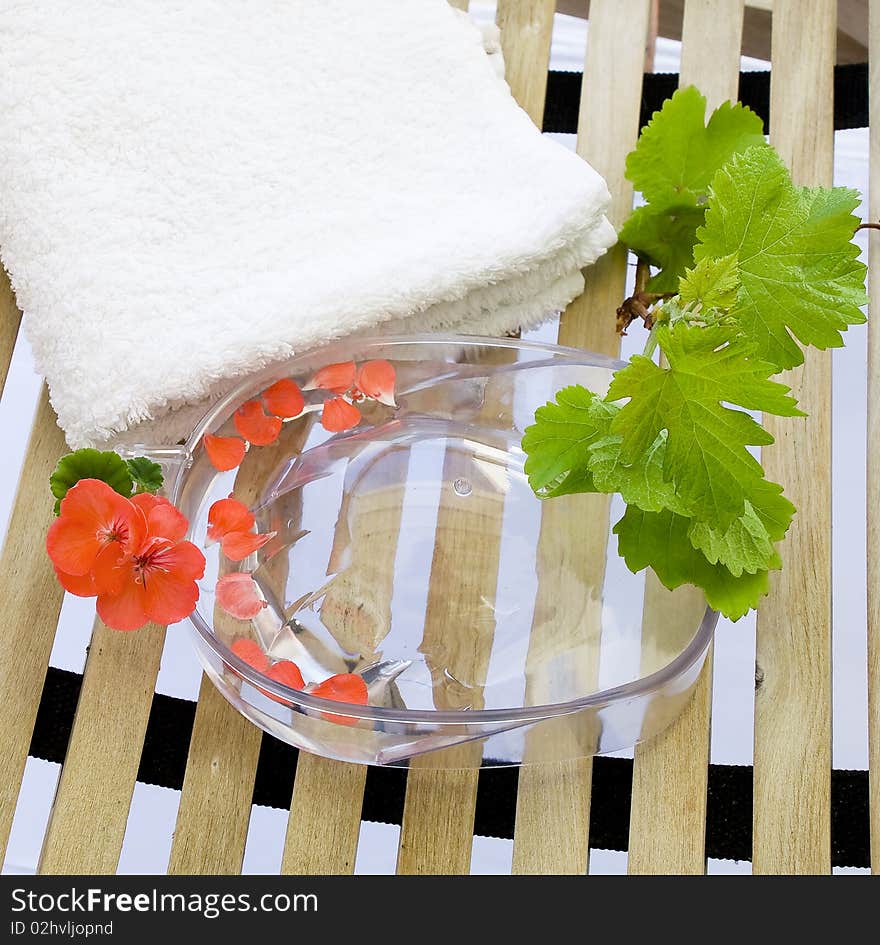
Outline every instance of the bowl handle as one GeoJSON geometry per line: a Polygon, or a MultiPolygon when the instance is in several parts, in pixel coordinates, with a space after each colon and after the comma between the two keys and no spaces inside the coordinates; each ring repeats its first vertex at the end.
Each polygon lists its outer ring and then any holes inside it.
{"type": "Polygon", "coordinates": [[[116,446],[116,450],[123,459],[131,459],[137,457],[145,457],[160,465],[163,473],[164,482],[161,494],[167,497],[174,495],[178,481],[183,474],[192,464],[193,458],[189,450],[183,445],[169,445],[154,446],[142,444],[116,446]]]}

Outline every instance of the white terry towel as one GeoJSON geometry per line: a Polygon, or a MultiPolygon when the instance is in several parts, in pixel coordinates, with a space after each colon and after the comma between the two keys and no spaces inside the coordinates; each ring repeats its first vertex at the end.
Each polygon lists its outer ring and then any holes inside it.
{"type": "Polygon", "coordinates": [[[12,281],[38,367],[48,380],[54,406],[71,447],[100,443],[146,420],[217,395],[231,380],[339,336],[387,326],[409,330],[455,329],[489,334],[536,323],[567,304],[583,287],[581,271],[616,240],[604,215],[609,197],[604,181],[581,159],[541,135],[515,103],[485,50],[480,30],[443,0],[71,0],[0,0],[0,253],[12,281]]]}

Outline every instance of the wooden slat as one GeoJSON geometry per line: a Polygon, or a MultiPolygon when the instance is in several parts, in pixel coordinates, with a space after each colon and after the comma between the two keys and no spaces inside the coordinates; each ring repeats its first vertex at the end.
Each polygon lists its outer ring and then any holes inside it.
{"type": "MultiPolygon", "coordinates": [[[[578,152],[606,178],[613,199],[608,218],[619,228],[632,207],[633,188],[624,176],[625,157],[637,139],[644,53],[635,37],[648,36],[651,20],[651,0],[593,0],[578,126],[578,152]]],[[[513,867],[514,873],[584,873],[587,867],[592,758],[564,758],[565,760],[524,765],[520,770],[514,838],[513,867]]],[[[544,575],[540,595],[554,601],[565,601],[572,612],[581,605],[583,575],[594,575],[600,587],[606,552],[608,501],[590,504],[587,519],[578,513],[580,497],[555,499],[543,508],[538,558],[551,560],[565,548],[579,559],[575,566],[544,575]],[[568,581],[572,586],[547,589],[547,581],[568,581]]],[[[587,291],[570,305],[560,321],[559,342],[616,356],[619,349],[614,313],[625,293],[627,255],[623,247],[616,247],[586,272],[587,291]]],[[[598,596],[591,606],[580,608],[586,616],[581,632],[587,640],[600,632],[601,614],[598,596]]],[[[585,685],[598,667],[582,666],[585,685]]]]}
{"type": "Polygon", "coordinates": [[[680,83],[683,87],[694,83],[707,98],[707,110],[711,111],[723,102],[737,99],[740,64],[740,42],[743,26],[744,4],[739,0],[686,0],[682,28],[682,44],[680,74],[680,83]]]}
{"type": "Polygon", "coordinates": [[[249,822],[254,781],[261,739],[261,732],[229,704],[207,677],[203,675],[168,870],[171,875],[190,875],[208,873],[215,876],[240,873],[249,822]]]}
{"type": "Polygon", "coordinates": [[[331,761],[300,751],[298,762],[281,870],[282,874],[348,874],[353,872],[359,835],[363,795],[367,770],[366,766],[331,761]]]}
{"type": "Polygon", "coordinates": [[[518,785],[512,868],[513,874],[578,875],[586,872],[589,854],[589,824],[592,777],[592,758],[586,757],[522,765],[520,769],[518,785]]]}
{"type": "MultiPolygon", "coordinates": [[[[251,811],[251,804],[262,733],[227,702],[207,677],[203,675],[169,865],[169,874],[231,874],[240,872],[251,811]]],[[[305,422],[285,427],[275,445],[250,449],[238,471],[234,491],[235,497],[247,505],[255,504],[267,477],[282,459],[301,449],[307,429],[305,422]]],[[[215,630],[221,638],[231,637],[247,626],[228,617],[218,607],[214,616],[215,630]]]]}
{"type": "Polygon", "coordinates": [[[134,633],[122,633],[109,629],[96,619],[73,727],[42,851],[39,872],[55,874],[102,874],[115,872],[120,856],[165,637],[165,628],[149,625],[134,633]]]}
{"type": "MultiPolygon", "coordinates": [[[[375,661],[390,627],[395,558],[405,490],[397,485],[344,497],[345,509],[340,513],[328,574],[336,570],[337,562],[346,561],[345,570],[337,575],[326,592],[321,608],[321,620],[346,652],[359,653],[361,666],[375,661]]],[[[329,761],[300,751],[282,862],[282,873],[335,874],[353,872],[358,841],[366,773],[366,767],[329,761]]],[[[387,462],[401,463],[396,480],[404,481],[406,457],[402,452],[393,459],[386,458],[383,468],[388,473],[387,462]]]]}
{"type": "MultiPolygon", "coordinates": [[[[692,699],[677,720],[657,736],[637,746],[634,755],[628,870],[632,874],[699,874],[705,871],[705,835],[711,701],[711,653],[710,649],[692,699]]],[[[691,587],[681,587],[672,595],[650,571],[646,577],[643,624],[643,673],[661,668],[652,664],[653,650],[659,640],[678,627],[685,627],[681,619],[682,612],[696,613],[706,605],[702,593],[691,587]]],[[[676,646],[671,643],[666,647],[667,653],[682,649],[688,641],[681,638],[676,646]]],[[[660,662],[668,662],[668,654],[660,662]]]]}
{"type": "Polygon", "coordinates": [[[47,480],[64,448],[64,441],[44,387],[38,406],[0,564],[0,648],[5,655],[0,661],[0,743],[3,747],[0,769],[0,863],[4,856],[54,637],[63,594],[48,557],[43,550],[45,535],[53,517],[52,502],[47,489],[47,480]]]}
{"type": "MultiPolygon", "coordinates": [[[[435,681],[435,699],[439,708],[456,708],[457,694],[443,683],[441,663],[459,666],[460,676],[472,684],[468,699],[478,698],[478,681],[484,677],[495,625],[450,641],[450,629],[462,632],[461,621],[455,621],[455,612],[477,612],[468,594],[483,594],[497,577],[503,508],[499,502],[481,502],[477,495],[470,496],[468,512],[459,513],[460,498],[452,494],[449,485],[456,477],[448,466],[444,471],[445,486],[438,514],[438,534],[457,535],[456,516],[485,514],[486,524],[478,542],[463,540],[460,552],[453,555],[447,540],[445,549],[435,549],[427,608],[423,649],[430,666],[429,652],[434,645],[442,656],[435,681]],[[462,572],[470,575],[468,586],[459,586],[462,572]],[[465,569],[460,561],[469,561],[465,569]]],[[[414,760],[410,767],[397,863],[398,873],[465,873],[469,871],[477,784],[481,752],[480,745],[465,745],[414,760]]],[[[501,28],[507,80],[518,102],[539,126],[542,122],[554,7],[554,1],[498,0],[497,20],[501,28]]]]}
{"type": "Polygon", "coordinates": [[[498,0],[496,19],[501,32],[501,41],[505,62],[505,75],[514,97],[538,127],[542,127],[547,81],[547,76],[555,6],[555,0],[498,0]]]}
{"type": "Polygon", "coordinates": [[[468,744],[426,755],[413,760],[408,776],[397,863],[397,874],[433,875],[437,874],[460,875],[469,873],[470,865],[481,746],[468,744]]]}
{"type": "MultiPolygon", "coordinates": [[[[624,175],[626,155],[634,145],[638,134],[644,52],[632,38],[648,35],[652,0],[593,0],[579,116],[577,150],[607,181],[612,199],[608,217],[618,230],[632,210],[633,188],[624,175]]],[[[618,244],[586,271],[586,292],[568,306],[560,322],[559,343],[614,356],[618,354],[620,341],[615,329],[615,311],[625,296],[627,252],[618,244]]]]}
{"type": "MultiPolygon", "coordinates": [[[[768,417],[766,427],[776,438],[776,445],[763,449],[763,463],[768,479],[786,484],[786,493],[799,510],[785,546],[785,569],[777,574],[770,597],[760,606],[757,622],[757,665],[762,682],[756,693],[755,715],[753,868],[756,873],[818,873],[830,871],[831,671],[831,352],[809,351],[805,366],[783,377],[810,418],[803,424],[768,417]]],[[[796,184],[830,185],[833,171],[833,77],[836,7],[834,0],[777,0],[774,4],[771,85],[771,140],[789,166],[796,184]]]]}
{"type": "MultiPolygon", "coordinates": [[[[595,494],[560,497],[543,505],[537,559],[538,586],[526,665],[525,705],[542,705],[558,701],[558,668],[564,660],[571,663],[567,684],[583,694],[596,690],[602,627],[602,593],[606,561],[610,497],[595,494]]],[[[519,774],[512,872],[585,874],[588,860],[589,807],[594,733],[586,719],[577,724],[540,725],[526,734],[522,767],[519,774]]]]}
{"type": "MultiPolygon", "coordinates": [[[[437,537],[432,565],[421,650],[433,677],[435,706],[442,710],[463,709],[464,701],[477,710],[482,707],[480,686],[485,675],[496,627],[494,613],[483,606],[484,620],[475,620],[484,598],[494,599],[499,565],[503,502],[495,496],[478,495],[476,489],[464,502],[455,492],[451,483],[467,471],[459,467],[460,457],[449,451],[444,462],[443,481],[436,531],[437,537]],[[465,692],[452,680],[463,680],[467,686],[465,692]],[[473,527],[477,517],[483,520],[480,528],[473,527]]],[[[414,759],[410,764],[396,871],[409,874],[465,873],[469,870],[481,745],[466,745],[414,759]]]]}
{"type": "MultiPolygon", "coordinates": [[[[867,5],[864,0],[838,0],[837,63],[864,63],[867,57],[867,5]]],[[[742,50],[745,55],[762,59],[769,59],[771,52],[771,11],[774,0],[747,0],[744,22],[742,50]]],[[[663,0],[660,4],[659,35],[666,38],[681,39],[683,0],[663,0]]],[[[558,0],[557,6],[558,12],[585,17],[591,8],[589,0],[558,0]]]]}
{"type": "MultiPolygon", "coordinates": [[[[880,874],[880,233],[869,230],[870,298],[868,352],[867,545],[868,645],[869,742],[871,841],[871,866],[874,874],[880,874]]],[[[880,221],[880,0],[871,0],[870,9],[870,209],[871,220],[880,221]]]]}
{"type": "MultiPolygon", "coordinates": [[[[712,651],[711,647],[692,699],[678,720],[658,737],[638,746],[635,751],[628,868],[631,873],[702,873],[705,869],[705,825],[710,736],[712,651]]],[[[727,100],[736,100],[739,74],[739,52],[743,18],[743,0],[687,0],[684,8],[682,60],[679,80],[682,86],[694,84],[706,95],[708,111],[727,100]]],[[[649,573],[646,584],[643,633],[646,640],[662,632],[663,624],[674,623],[676,600],[649,573]]]]}
{"type": "Polygon", "coordinates": [[[18,335],[21,317],[5,270],[0,265],[0,396],[4,389],[9,367],[18,335]]]}

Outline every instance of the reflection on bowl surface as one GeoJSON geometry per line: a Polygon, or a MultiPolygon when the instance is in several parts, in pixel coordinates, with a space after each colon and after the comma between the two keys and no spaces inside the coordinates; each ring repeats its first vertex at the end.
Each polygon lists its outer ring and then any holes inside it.
{"type": "Polygon", "coordinates": [[[241,386],[207,416],[186,445],[187,467],[176,483],[174,496],[190,519],[193,540],[203,546],[209,507],[231,493],[253,509],[259,531],[278,533],[268,544],[232,570],[250,570],[266,606],[252,621],[235,620],[215,606],[214,584],[231,566],[212,544],[194,623],[198,652],[211,678],[240,711],[271,733],[299,747],[344,760],[394,765],[431,751],[424,764],[455,766],[578,757],[628,746],[662,728],[681,710],[699,673],[715,622],[702,597],[688,588],[671,593],[643,574],[633,576],[618,557],[611,528],[623,510],[619,499],[591,493],[539,502],[528,485],[520,441],[537,408],[564,386],[578,383],[604,394],[616,363],[587,353],[511,339],[439,338],[435,336],[348,341],[286,363],[241,386]],[[217,473],[200,442],[204,433],[234,435],[232,416],[237,406],[284,376],[304,386],[321,365],[350,360],[388,359],[395,367],[397,407],[362,402],[363,421],[350,432],[331,434],[317,421],[324,391],[306,391],[306,414],[286,423],[276,444],[251,449],[237,471],[217,473]],[[367,682],[369,706],[347,706],[281,687],[238,660],[228,648],[240,636],[255,639],[272,660],[293,660],[309,685],[339,673],[357,673],[367,682]]]}

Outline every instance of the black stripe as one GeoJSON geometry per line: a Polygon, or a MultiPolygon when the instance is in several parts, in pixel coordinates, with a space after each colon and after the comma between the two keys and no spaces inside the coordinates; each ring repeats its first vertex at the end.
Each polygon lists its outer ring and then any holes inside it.
{"type": "MultiPolygon", "coordinates": [[[[868,68],[867,63],[836,65],[834,76],[834,126],[836,130],[868,127],[868,68]]],[[[549,75],[543,125],[544,132],[576,133],[582,78],[582,73],[550,71],[549,75]]],[[[640,125],[644,126],[651,116],[678,87],[679,78],[678,74],[651,73],[644,75],[641,106],[640,125]]],[[[745,72],[740,74],[739,98],[764,120],[765,128],[769,126],[770,72],[745,72]]]]}
{"type": "MultiPolygon", "coordinates": [[[[743,766],[710,765],[708,779],[706,852],[710,858],[750,860],[752,850],[752,768],[743,766]]],[[[156,693],[152,704],[138,776],[141,782],[177,789],[182,787],[196,703],[156,693]]],[[[834,770],[831,775],[831,834],[833,866],[869,866],[868,772],[834,770]]],[[[590,819],[590,847],[623,851],[627,848],[632,784],[632,761],[625,759],[597,757],[594,761],[590,819]]],[[[52,762],[63,762],[81,686],[81,676],[53,668],[49,668],[29,753],[52,762]]],[[[475,817],[475,832],[482,836],[513,838],[518,774],[517,768],[485,768],[480,772],[475,817]]],[[[297,750],[267,735],[263,736],[253,796],[254,804],[285,809],[289,807],[296,768],[297,750]]],[[[406,781],[406,769],[372,768],[368,772],[362,812],[363,819],[396,824],[401,822],[406,781]]]]}

